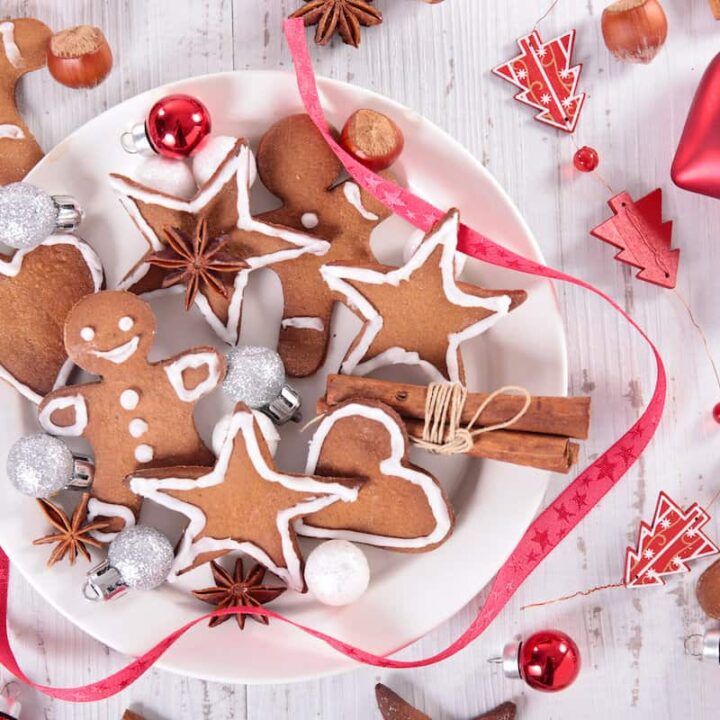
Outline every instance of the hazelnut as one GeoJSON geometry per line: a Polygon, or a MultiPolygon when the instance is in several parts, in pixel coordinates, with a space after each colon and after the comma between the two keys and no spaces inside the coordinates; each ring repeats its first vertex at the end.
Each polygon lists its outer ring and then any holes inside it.
{"type": "Polygon", "coordinates": [[[54,34],[51,38],[48,50],[48,69],[56,81],[71,88],[92,88],[101,83],[110,72],[113,62],[112,52],[102,31],[97,26],[81,25],[54,34]]]}
{"type": "Polygon", "coordinates": [[[376,172],[386,169],[392,165],[402,152],[404,145],[404,137],[401,130],[390,118],[383,114],[369,109],[360,109],[350,116],[344,126],[341,135],[341,144],[344,149],[357,160],[370,169],[376,172]]]}
{"type": "Polygon", "coordinates": [[[649,64],[665,43],[668,30],[667,18],[659,0],[618,0],[605,9],[602,15],[602,30],[605,44],[615,57],[622,61],[649,64]]]}

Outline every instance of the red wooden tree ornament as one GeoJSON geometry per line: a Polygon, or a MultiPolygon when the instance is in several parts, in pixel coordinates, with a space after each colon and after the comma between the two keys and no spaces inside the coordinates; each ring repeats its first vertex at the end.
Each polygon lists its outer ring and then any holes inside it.
{"type": "Polygon", "coordinates": [[[691,570],[686,563],[692,560],[719,553],[720,549],[705,535],[701,532],[701,528],[710,520],[709,514],[696,503],[684,511],[662,491],[659,496],[652,524],[641,522],[638,539],[637,548],[627,547],[624,582],[627,587],[640,587],[665,584],[663,576],[691,570]]]}
{"type": "Polygon", "coordinates": [[[639,268],[638,278],[666,288],[675,288],[680,250],[671,248],[672,236],[672,221],[662,222],[662,190],[658,188],[638,201],[633,201],[628,193],[624,192],[612,198],[608,203],[615,215],[591,231],[592,235],[620,249],[615,259],[639,268]]]}
{"type": "Polygon", "coordinates": [[[509,61],[493,69],[494,74],[521,89],[514,99],[540,110],[535,119],[569,133],[574,132],[586,97],[585,93],[576,94],[582,64],[571,66],[576,34],[575,29],[546,43],[541,40],[539,33],[535,31],[517,41],[522,53],[509,61]]]}

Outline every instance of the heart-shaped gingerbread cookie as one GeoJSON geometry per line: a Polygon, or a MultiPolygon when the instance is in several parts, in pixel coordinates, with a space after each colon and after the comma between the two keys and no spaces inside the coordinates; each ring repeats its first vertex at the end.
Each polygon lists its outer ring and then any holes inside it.
{"type": "Polygon", "coordinates": [[[23,395],[38,404],[44,395],[65,382],[72,366],[68,360],[63,341],[63,330],[66,316],[73,305],[84,296],[102,289],[103,273],[99,258],[89,246],[76,238],[66,235],[55,235],[31,250],[21,250],[10,256],[0,255],[0,306],[3,311],[3,320],[0,329],[0,377],[8,382],[23,395]]]}
{"type": "Polygon", "coordinates": [[[351,401],[335,408],[324,417],[310,443],[306,472],[317,476],[338,477],[363,477],[364,481],[355,501],[336,503],[305,517],[296,524],[298,534],[311,537],[344,539],[397,551],[424,552],[435,549],[450,537],[455,523],[454,512],[439,483],[431,474],[409,462],[409,440],[404,424],[397,413],[382,403],[371,401],[351,401]]]}

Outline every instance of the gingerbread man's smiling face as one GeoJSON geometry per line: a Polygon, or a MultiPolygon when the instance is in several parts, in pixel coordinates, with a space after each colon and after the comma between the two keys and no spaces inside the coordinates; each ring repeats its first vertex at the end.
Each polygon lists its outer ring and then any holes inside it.
{"type": "Polygon", "coordinates": [[[78,302],[69,313],[65,326],[65,344],[68,355],[78,366],[96,375],[109,376],[118,372],[127,372],[128,366],[147,363],[147,356],[154,339],[155,329],[155,317],[149,305],[133,294],[122,291],[106,291],[87,296],[78,302]]]}

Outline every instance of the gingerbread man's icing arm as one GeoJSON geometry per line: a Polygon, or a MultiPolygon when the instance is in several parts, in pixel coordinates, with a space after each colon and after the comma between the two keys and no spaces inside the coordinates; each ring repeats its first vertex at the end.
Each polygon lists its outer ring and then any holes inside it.
{"type": "Polygon", "coordinates": [[[83,435],[88,425],[88,407],[86,399],[80,388],[71,387],[53,393],[45,398],[40,405],[38,419],[42,428],[50,434],[69,437],[79,437],[83,435]],[[58,413],[62,413],[62,419],[58,417],[58,413]]]}
{"type": "Polygon", "coordinates": [[[224,356],[212,348],[198,348],[165,361],[163,367],[170,383],[179,399],[184,402],[192,403],[197,401],[215,389],[223,379],[226,371],[226,364],[224,356]],[[205,369],[206,377],[188,387],[187,382],[186,372],[199,370],[205,369]]]}

